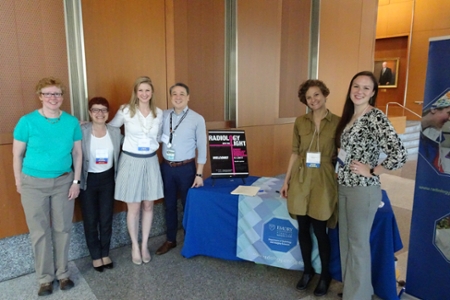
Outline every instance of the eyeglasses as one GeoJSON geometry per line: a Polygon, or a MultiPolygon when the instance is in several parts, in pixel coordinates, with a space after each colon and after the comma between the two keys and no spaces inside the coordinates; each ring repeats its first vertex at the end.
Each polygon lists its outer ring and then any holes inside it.
{"type": "Polygon", "coordinates": [[[51,98],[53,96],[57,98],[58,98],[62,97],[63,93],[39,93],[42,95],[46,98],[51,98]]]}
{"type": "Polygon", "coordinates": [[[90,111],[95,114],[101,112],[103,114],[107,113],[108,111],[108,109],[106,108],[101,109],[95,108],[91,108],[90,111]]]}

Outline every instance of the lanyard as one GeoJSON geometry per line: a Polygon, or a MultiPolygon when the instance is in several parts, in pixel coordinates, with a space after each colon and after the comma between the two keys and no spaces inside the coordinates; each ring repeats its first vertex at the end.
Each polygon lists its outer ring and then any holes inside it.
{"type": "Polygon", "coordinates": [[[173,110],[170,114],[170,135],[169,142],[170,146],[172,144],[173,134],[177,129],[186,116],[189,110],[188,108],[181,118],[177,125],[172,130],[172,116],[174,112],[173,110]]]}
{"type": "Polygon", "coordinates": [[[311,142],[308,149],[308,152],[310,152],[312,144],[314,140],[314,138],[317,132],[317,152],[320,152],[319,144],[319,140],[320,136],[319,137],[320,131],[321,130],[317,130],[316,126],[315,128],[311,142]]]}

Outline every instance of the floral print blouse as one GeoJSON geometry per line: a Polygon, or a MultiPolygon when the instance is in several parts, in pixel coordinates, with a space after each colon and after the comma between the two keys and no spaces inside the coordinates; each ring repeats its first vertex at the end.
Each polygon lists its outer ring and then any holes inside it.
{"type": "Polygon", "coordinates": [[[339,165],[338,170],[338,183],[347,187],[380,185],[380,181],[379,176],[366,177],[352,172],[349,166],[351,162],[355,160],[364,164],[368,164],[373,168],[378,165],[379,158],[381,151],[388,156],[380,163],[383,167],[389,170],[394,170],[402,167],[406,161],[407,152],[401,140],[386,116],[383,112],[378,109],[374,108],[356,120],[351,127],[344,130],[341,136],[341,149],[345,150],[347,154],[345,160],[344,165],[339,165]]]}

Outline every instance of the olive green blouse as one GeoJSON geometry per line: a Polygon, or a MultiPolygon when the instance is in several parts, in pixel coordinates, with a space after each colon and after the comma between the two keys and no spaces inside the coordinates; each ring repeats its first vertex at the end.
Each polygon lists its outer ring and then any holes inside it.
{"type": "Polygon", "coordinates": [[[297,118],[295,122],[293,133],[293,141],[292,152],[299,155],[292,167],[288,191],[288,210],[291,215],[307,215],[315,219],[323,221],[328,220],[328,227],[334,228],[337,222],[337,203],[338,199],[337,190],[337,182],[334,167],[332,160],[336,157],[335,136],[336,128],[339,122],[340,118],[328,111],[328,114],[321,120],[319,132],[315,132],[315,127],[312,112],[297,118]],[[308,151],[321,153],[321,160],[319,168],[311,168],[306,166],[306,155],[308,151]]]}

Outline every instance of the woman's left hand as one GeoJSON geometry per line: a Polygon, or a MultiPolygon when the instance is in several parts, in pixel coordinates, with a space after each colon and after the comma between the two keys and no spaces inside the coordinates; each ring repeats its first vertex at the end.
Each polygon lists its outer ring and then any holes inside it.
{"type": "Polygon", "coordinates": [[[75,183],[73,183],[70,188],[69,191],[68,198],[69,200],[73,200],[77,198],[80,192],[80,185],[75,183]]]}
{"type": "Polygon", "coordinates": [[[371,177],[370,170],[370,166],[362,163],[358,161],[352,161],[350,164],[350,169],[353,173],[364,176],[365,177],[371,177]]]}

